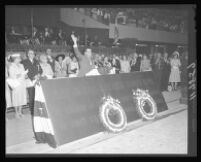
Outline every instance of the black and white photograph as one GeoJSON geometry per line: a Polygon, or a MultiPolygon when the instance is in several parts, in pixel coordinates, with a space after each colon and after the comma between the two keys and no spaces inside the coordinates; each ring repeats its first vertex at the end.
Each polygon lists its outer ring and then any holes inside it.
{"type": "Polygon", "coordinates": [[[95,155],[99,156],[110,155],[179,155],[186,156],[190,154],[197,155],[196,117],[197,113],[197,83],[196,78],[197,72],[195,36],[196,34],[195,5],[190,4],[137,5],[5,5],[5,97],[6,101],[5,114],[5,144],[6,156],[13,155],[54,155],[58,156],[67,155],[95,155]]]}

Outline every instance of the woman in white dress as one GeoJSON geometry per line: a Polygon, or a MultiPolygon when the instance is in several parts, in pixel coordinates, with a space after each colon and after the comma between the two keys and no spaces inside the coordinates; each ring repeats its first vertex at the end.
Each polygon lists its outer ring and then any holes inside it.
{"type": "Polygon", "coordinates": [[[48,77],[46,78],[48,79],[52,79],[54,74],[50,64],[49,65],[47,55],[43,54],[41,54],[40,57],[40,65],[43,71],[42,76],[48,77]]]}
{"type": "Polygon", "coordinates": [[[16,118],[22,117],[22,106],[27,104],[27,98],[26,85],[25,78],[28,71],[29,70],[25,71],[24,66],[20,63],[21,61],[20,54],[16,53],[11,56],[12,60],[12,62],[9,67],[9,78],[18,82],[20,84],[17,87],[13,88],[12,89],[12,102],[13,106],[15,109],[16,114],[16,118]]]}
{"type": "MultiPolygon", "coordinates": [[[[7,82],[5,80],[5,87],[6,97],[5,95],[6,99],[6,109],[5,114],[7,110],[7,108],[12,107],[11,92],[11,90],[7,82]]],[[[8,72],[9,67],[10,63],[8,61],[6,56],[5,60],[6,58],[5,63],[5,78],[7,79],[9,75],[8,72]]]]}
{"type": "Polygon", "coordinates": [[[176,50],[173,54],[173,58],[170,60],[171,70],[169,80],[170,84],[171,82],[172,90],[177,90],[177,86],[178,82],[179,82],[181,81],[180,76],[180,71],[179,66],[180,68],[181,64],[179,57],[179,54],[176,50]]]}
{"type": "Polygon", "coordinates": [[[78,61],[77,61],[76,57],[72,57],[72,59],[69,64],[68,71],[69,77],[76,77],[78,73],[79,69],[78,61]]]}

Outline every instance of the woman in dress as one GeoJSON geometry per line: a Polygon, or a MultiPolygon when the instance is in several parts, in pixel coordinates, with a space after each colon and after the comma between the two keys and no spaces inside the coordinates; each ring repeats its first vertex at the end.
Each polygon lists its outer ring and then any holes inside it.
{"type": "MultiPolygon", "coordinates": [[[[11,90],[7,82],[5,80],[5,87],[6,97],[5,95],[6,99],[6,109],[5,114],[7,110],[7,108],[12,107],[11,92],[11,90]]],[[[8,71],[10,63],[8,61],[7,56],[5,59],[5,78],[6,80],[9,76],[8,71]]]]}
{"type": "Polygon", "coordinates": [[[182,81],[181,80],[180,75],[180,71],[179,66],[180,68],[181,64],[179,57],[179,53],[177,51],[173,52],[173,57],[170,61],[171,69],[169,80],[169,81],[171,84],[173,92],[175,90],[177,90],[177,86],[178,82],[182,81]]]}
{"type": "Polygon", "coordinates": [[[73,56],[71,60],[73,61],[70,61],[68,68],[68,71],[69,77],[76,77],[78,73],[79,69],[78,61],[77,60],[75,56],[73,56]]]}
{"type": "Polygon", "coordinates": [[[46,77],[48,78],[46,79],[52,79],[54,75],[51,65],[48,63],[48,60],[47,55],[43,54],[41,54],[40,57],[40,65],[42,69],[42,71],[43,71],[41,76],[46,77]]]}
{"type": "Polygon", "coordinates": [[[19,84],[18,86],[12,89],[12,102],[13,106],[15,109],[16,114],[16,118],[22,117],[22,106],[27,104],[27,98],[26,85],[25,78],[28,71],[29,70],[25,71],[24,66],[20,63],[21,61],[20,54],[16,53],[11,56],[12,60],[12,62],[10,66],[9,67],[9,78],[17,81],[19,84]]]}
{"type": "Polygon", "coordinates": [[[146,71],[151,71],[152,70],[151,66],[150,61],[147,56],[148,55],[144,54],[142,59],[141,62],[140,71],[143,71],[141,72],[146,71]]]}
{"type": "Polygon", "coordinates": [[[66,62],[63,60],[65,59],[65,55],[63,54],[58,55],[55,59],[56,59],[55,64],[55,75],[57,78],[62,77],[66,77],[67,75],[67,69],[66,62]]]}

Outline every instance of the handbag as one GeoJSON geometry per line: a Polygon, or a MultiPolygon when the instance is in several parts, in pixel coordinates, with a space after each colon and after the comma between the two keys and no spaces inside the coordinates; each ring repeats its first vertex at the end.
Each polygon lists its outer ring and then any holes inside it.
{"type": "Polygon", "coordinates": [[[13,89],[18,88],[16,87],[20,86],[20,83],[18,79],[7,78],[6,80],[9,86],[13,89]]]}

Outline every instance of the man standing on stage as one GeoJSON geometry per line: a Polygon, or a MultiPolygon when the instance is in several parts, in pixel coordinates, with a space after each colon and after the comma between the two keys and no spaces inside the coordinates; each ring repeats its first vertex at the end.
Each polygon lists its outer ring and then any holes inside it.
{"type": "MultiPolygon", "coordinates": [[[[88,73],[94,69],[95,69],[95,64],[94,66],[91,59],[92,55],[91,49],[86,49],[83,56],[82,54],[81,54],[78,48],[77,41],[77,37],[74,36],[74,34],[72,34],[71,37],[74,43],[73,47],[74,49],[75,54],[79,61],[80,69],[78,75],[79,76],[84,76],[88,73]]],[[[94,70],[94,73],[91,75],[100,75],[97,70],[94,70]]]]}
{"type": "Polygon", "coordinates": [[[29,69],[28,70],[27,77],[28,75],[27,83],[27,87],[29,98],[29,107],[31,112],[32,120],[32,126],[33,124],[34,107],[35,90],[35,86],[34,88],[35,84],[34,86],[36,80],[40,78],[39,77],[42,73],[43,72],[41,67],[39,63],[35,58],[35,55],[33,50],[29,49],[27,55],[28,58],[27,59],[22,61],[22,63],[24,66],[25,70],[29,69]]]}

